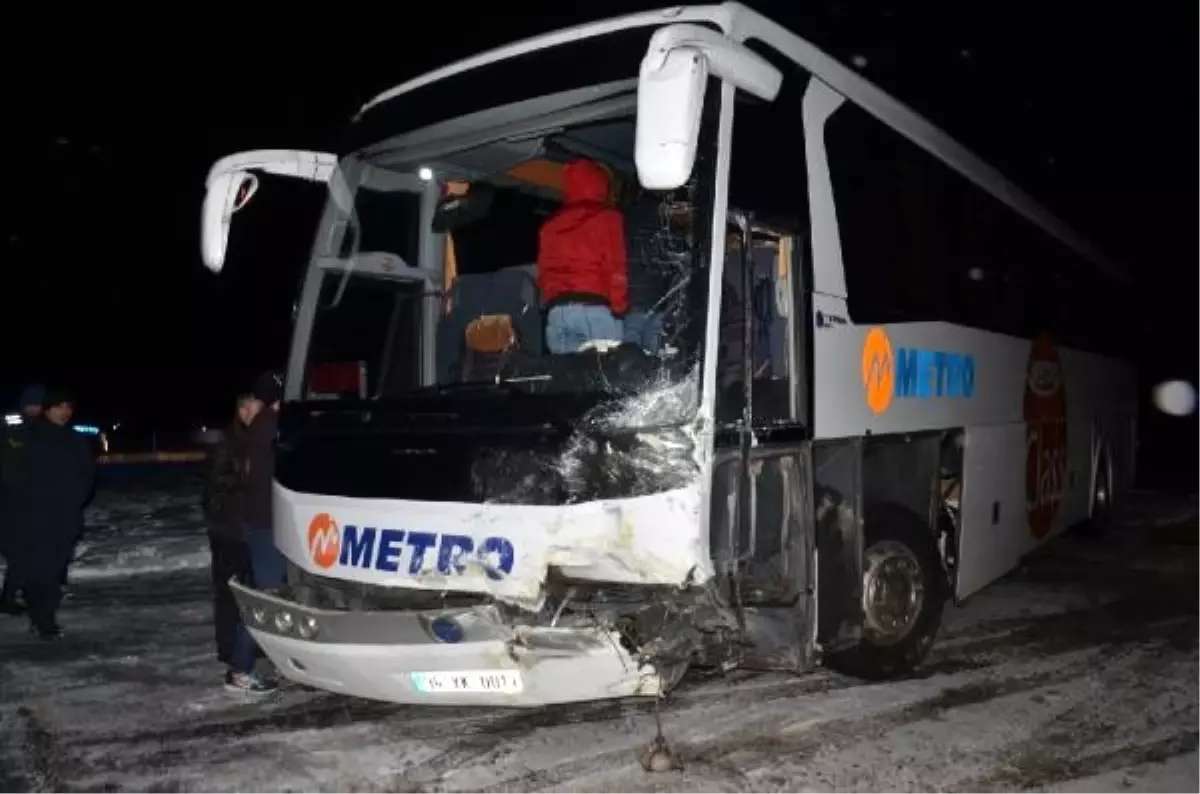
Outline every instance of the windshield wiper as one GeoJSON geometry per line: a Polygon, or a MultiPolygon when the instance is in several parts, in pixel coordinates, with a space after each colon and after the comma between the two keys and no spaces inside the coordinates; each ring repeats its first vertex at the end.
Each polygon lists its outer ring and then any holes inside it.
{"type": "Polygon", "coordinates": [[[395,396],[399,399],[412,396],[447,395],[469,392],[494,392],[506,394],[526,394],[523,390],[518,388],[513,384],[529,381],[551,380],[551,376],[530,376],[532,377],[497,380],[487,380],[455,382],[442,384],[433,384],[408,390],[395,396]]]}

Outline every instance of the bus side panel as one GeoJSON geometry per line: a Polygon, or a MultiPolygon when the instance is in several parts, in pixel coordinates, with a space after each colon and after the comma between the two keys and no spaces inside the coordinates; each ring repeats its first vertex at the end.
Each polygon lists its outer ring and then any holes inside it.
{"type": "MultiPolygon", "coordinates": [[[[983,424],[1022,423],[1023,401],[1030,342],[945,323],[890,323],[878,326],[843,325],[814,328],[814,432],[818,439],[929,431],[983,424]]],[[[1013,463],[1022,466],[1023,456],[1013,463]]]]}
{"type": "Polygon", "coordinates": [[[1048,339],[1026,340],[943,323],[898,323],[875,326],[842,325],[814,330],[814,431],[818,440],[879,435],[893,436],[959,428],[966,429],[958,594],[961,599],[1012,569],[1023,554],[1090,515],[1097,449],[1108,448],[1110,465],[1126,470],[1113,475],[1118,499],[1127,478],[1135,399],[1131,368],[1119,361],[1059,347],[1048,339]]]}
{"type": "Polygon", "coordinates": [[[1024,423],[967,427],[964,434],[963,475],[955,595],[960,601],[1011,570],[1035,541],[1027,531],[1024,469],[1013,464],[1026,454],[1026,428],[1024,423]]]}

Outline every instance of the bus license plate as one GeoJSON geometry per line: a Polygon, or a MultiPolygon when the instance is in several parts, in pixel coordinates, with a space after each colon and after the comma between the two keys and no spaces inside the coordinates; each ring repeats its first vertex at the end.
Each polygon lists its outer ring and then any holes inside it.
{"type": "Polygon", "coordinates": [[[503,669],[495,670],[475,670],[432,672],[414,672],[410,674],[415,688],[424,693],[433,694],[456,693],[493,693],[516,694],[523,691],[523,682],[519,671],[503,669]]]}

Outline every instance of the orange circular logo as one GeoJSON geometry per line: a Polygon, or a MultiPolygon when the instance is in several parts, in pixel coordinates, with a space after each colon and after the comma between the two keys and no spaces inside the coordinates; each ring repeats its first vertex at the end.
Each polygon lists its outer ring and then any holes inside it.
{"type": "Polygon", "coordinates": [[[327,513],[319,513],[311,520],[308,531],[308,545],[311,558],[316,565],[322,568],[331,568],[338,560],[340,552],[341,535],[337,522],[327,513]]]}
{"type": "Polygon", "coordinates": [[[1033,341],[1028,361],[1022,411],[1026,424],[1026,507],[1031,532],[1035,538],[1042,539],[1050,532],[1058,509],[1065,495],[1068,477],[1067,408],[1065,390],[1065,378],[1058,351],[1050,337],[1043,335],[1033,341]]]}
{"type": "Polygon", "coordinates": [[[873,328],[867,335],[862,352],[862,376],[867,406],[876,414],[881,414],[887,410],[893,398],[895,377],[893,351],[889,338],[881,328],[873,328]]]}

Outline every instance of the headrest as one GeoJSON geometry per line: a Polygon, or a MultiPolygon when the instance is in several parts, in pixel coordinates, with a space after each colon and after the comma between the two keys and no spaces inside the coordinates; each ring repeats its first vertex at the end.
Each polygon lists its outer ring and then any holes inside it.
{"type": "Polygon", "coordinates": [[[469,323],[465,332],[467,348],[477,353],[492,354],[504,352],[515,345],[516,340],[511,315],[505,314],[494,314],[490,315],[482,315],[469,323]]]}

